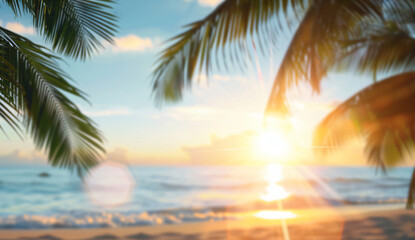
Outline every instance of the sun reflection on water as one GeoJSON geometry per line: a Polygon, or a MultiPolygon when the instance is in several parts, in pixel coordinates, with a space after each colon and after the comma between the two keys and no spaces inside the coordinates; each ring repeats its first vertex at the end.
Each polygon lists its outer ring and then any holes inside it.
{"type": "Polygon", "coordinates": [[[283,175],[282,166],[278,164],[271,164],[267,166],[266,173],[264,177],[268,181],[268,185],[266,189],[266,193],[260,197],[263,200],[268,202],[277,201],[277,206],[278,210],[274,210],[260,211],[253,216],[263,219],[273,220],[278,219],[288,219],[297,217],[293,212],[289,211],[282,211],[283,207],[281,201],[283,199],[287,198],[291,194],[285,190],[285,188],[277,184],[283,179],[283,175]]]}
{"type": "Polygon", "coordinates": [[[261,211],[257,213],[254,216],[262,219],[272,220],[281,219],[288,219],[295,218],[296,216],[295,214],[290,211],[261,211]]]}
{"type": "Polygon", "coordinates": [[[282,179],[283,178],[281,165],[277,164],[271,164],[267,166],[267,171],[265,177],[265,178],[268,182],[269,183],[266,189],[266,194],[261,196],[261,199],[269,202],[279,200],[286,198],[291,194],[285,190],[282,186],[278,185],[278,184],[282,179]]]}

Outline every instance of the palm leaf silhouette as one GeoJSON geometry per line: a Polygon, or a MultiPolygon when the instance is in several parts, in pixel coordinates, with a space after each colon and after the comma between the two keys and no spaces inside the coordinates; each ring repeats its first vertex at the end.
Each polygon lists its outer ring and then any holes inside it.
{"type": "MultiPolygon", "coordinates": [[[[45,150],[50,165],[76,170],[81,177],[89,169],[97,164],[104,152],[102,135],[92,120],[82,113],[78,107],[70,100],[68,96],[78,97],[86,100],[86,95],[70,83],[70,79],[60,68],[58,63],[60,59],[47,49],[16,33],[0,27],[0,117],[20,135],[25,133],[24,128],[31,136],[38,150],[45,150]]],[[[51,43],[54,50],[75,59],[84,59],[88,57],[101,46],[102,39],[111,43],[115,30],[115,16],[109,12],[113,1],[109,0],[90,1],[66,0],[57,1],[51,0],[3,0],[6,4],[10,6],[16,15],[29,14],[33,16],[34,28],[51,43]]]]}

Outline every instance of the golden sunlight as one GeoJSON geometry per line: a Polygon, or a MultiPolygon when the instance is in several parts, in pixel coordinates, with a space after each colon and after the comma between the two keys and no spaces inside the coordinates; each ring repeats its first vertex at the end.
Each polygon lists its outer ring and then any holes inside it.
{"type": "Polygon", "coordinates": [[[294,218],[297,216],[290,211],[282,211],[283,207],[282,206],[281,200],[290,196],[290,193],[286,191],[283,187],[277,184],[283,179],[283,173],[282,166],[278,164],[269,164],[267,167],[266,172],[264,177],[269,183],[266,189],[266,194],[261,196],[261,199],[269,202],[274,201],[278,201],[277,204],[279,210],[272,210],[260,211],[253,216],[264,219],[272,220],[281,219],[281,220],[286,219],[294,218]]]}
{"type": "Polygon", "coordinates": [[[267,166],[267,171],[265,175],[265,179],[268,181],[269,185],[268,185],[266,190],[266,194],[261,196],[261,199],[268,202],[273,201],[280,200],[290,196],[290,192],[289,194],[282,186],[276,184],[283,179],[282,170],[282,166],[278,164],[271,164],[267,166]]]}
{"type": "Polygon", "coordinates": [[[296,216],[293,212],[289,211],[261,211],[257,213],[254,216],[262,219],[272,220],[281,219],[288,219],[295,218],[296,216]]]}
{"type": "Polygon", "coordinates": [[[279,131],[273,130],[265,130],[267,131],[262,131],[258,136],[256,140],[255,145],[257,151],[259,155],[264,157],[271,158],[273,159],[278,158],[278,160],[286,160],[281,157],[285,157],[288,155],[290,147],[287,141],[279,131]]]}

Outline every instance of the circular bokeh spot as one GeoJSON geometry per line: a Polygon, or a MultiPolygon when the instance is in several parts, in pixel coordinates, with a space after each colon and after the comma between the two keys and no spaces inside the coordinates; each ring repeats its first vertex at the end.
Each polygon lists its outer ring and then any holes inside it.
{"type": "Polygon", "coordinates": [[[89,198],[91,202],[97,205],[108,207],[112,207],[121,205],[129,202],[131,197],[135,182],[126,166],[122,164],[109,161],[107,161],[102,163],[98,166],[93,169],[86,178],[84,184],[85,189],[89,198]]]}

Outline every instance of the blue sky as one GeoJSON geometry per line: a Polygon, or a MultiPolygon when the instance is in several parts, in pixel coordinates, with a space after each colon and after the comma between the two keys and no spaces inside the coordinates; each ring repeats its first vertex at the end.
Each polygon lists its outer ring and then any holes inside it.
{"type": "MultiPolygon", "coordinates": [[[[63,68],[74,80],[77,86],[88,94],[92,106],[78,99],[73,100],[97,123],[107,139],[105,143],[109,159],[125,161],[140,164],[183,164],[203,162],[208,163],[210,158],[222,159],[220,151],[230,140],[235,148],[247,148],[246,143],[234,139],[244,139],[253,132],[261,131],[262,116],[274,75],[287,45],[290,34],[283,35],[278,54],[271,57],[260,57],[259,64],[263,79],[259,79],[258,70],[254,64],[244,73],[234,70],[227,72],[214,72],[210,75],[208,83],[197,86],[185,95],[184,101],[157,109],[151,96],[151,72],[157,53],[163,49],[162,42],[184,30],[181,26],[204,17],[213,10],[217,1],[211,0],[122,0],[114,7],[119,19],[119,30],[116,36],[116,46],[109,46],[85,62],[64,58],[63,68]],[[214,156],[204,152],[197,154],[198,149],[218,149],[214,156]]],[[[292,144],[304,146],[309,146],[313,127],[336,103],[344,99],[371,82],[370,77],[360,77],[350,74],[331,74],[323,86],[322,94],[314,97],[307,86],[301,87],[292,94],[297,107],[293,115],[297,123],[292,144]]],[[[23,142],[8,129],[9,137],[0,134],[0,156],[6,159],[33,161],[43,158],[42,153],[35,152],[29,136],[23,142]]],[[[33,32],[30,19],[26,17],[16,18],[6,6],[0,9],[1,24],[26,36],[38,43],[43,43],[42,39],[33,32]]]]}

